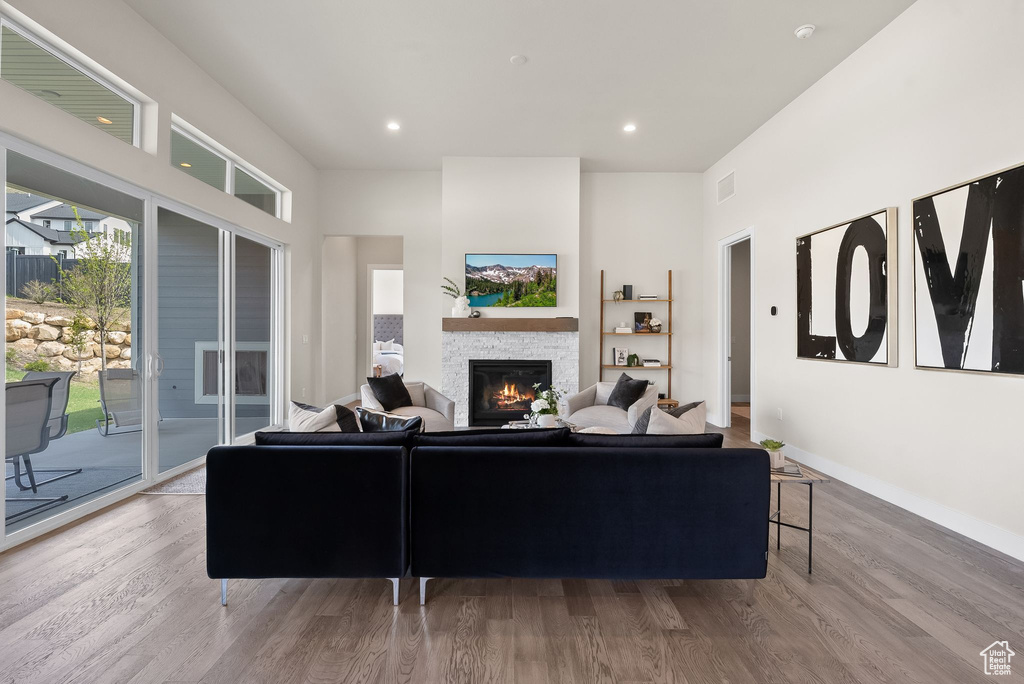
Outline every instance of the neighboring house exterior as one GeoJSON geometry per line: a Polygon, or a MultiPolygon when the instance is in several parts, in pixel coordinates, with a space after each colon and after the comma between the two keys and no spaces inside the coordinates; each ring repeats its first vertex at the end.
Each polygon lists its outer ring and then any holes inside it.
{"type": "MultiPolygon", "coordinates": [[[[78,241],[72,233],[79,230],[72,205],[29,193],[7,191],[6,199],[7,204],[5,216],[6,249],[20,254],[57,256],[61,254],[68,258],[79,258],[75,245],[78,241]]],[[[131,244],[132,226],[126,220],[79,208],[78,213],[82,221],[82,226],[90,235],[128,248],[131,244]]],[[[125,261],[130,260],[130,250],[125,249],[125,261]]]]}

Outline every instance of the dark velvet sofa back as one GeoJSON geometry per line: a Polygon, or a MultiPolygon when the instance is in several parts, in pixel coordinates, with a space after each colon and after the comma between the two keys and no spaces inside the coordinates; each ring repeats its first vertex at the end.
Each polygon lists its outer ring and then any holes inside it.
{"type": "Polygon", "coordinates": [[[523,577],[653,579],[757,579],[766,575],[769,496],[769,460],[766,451],[756,449],[487,448],[418,447],[411,455],[412,575],[430,577],[523,577]]]}
{"type": "Polygon", "coordinates": [[[207,565],[210,578],[402,577],[408,567],[408,451],[402,447],[235,446],[214,448],[207,454],[207,565]]]}

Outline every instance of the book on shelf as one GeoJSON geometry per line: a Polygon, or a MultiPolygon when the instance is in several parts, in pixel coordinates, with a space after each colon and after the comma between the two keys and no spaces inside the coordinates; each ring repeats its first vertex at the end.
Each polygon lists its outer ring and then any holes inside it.
{"type": "Polygon", "coordinates": [[[642,294],[638,296],[638,300],[642,301],[645,300],[658,300],[660,297],[660,295],[644,295],[642,294]]]}
{"type": "Polygon", "coordinates": [[[660,360],[656,359],[643,359],[642,365],[646,367],[660,367],[662,364],[660,360]]]}
{"type": "Polygon", "coordinates": [[[632,328],[626,327],[614,327],[614,333],[619,334],[629,334],[633,332],[632,328]]]}

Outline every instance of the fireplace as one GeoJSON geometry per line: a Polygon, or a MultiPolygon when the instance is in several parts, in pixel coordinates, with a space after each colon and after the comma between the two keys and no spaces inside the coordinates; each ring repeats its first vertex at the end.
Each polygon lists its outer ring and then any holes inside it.
{"type": "Polygon", "coordinates": [[[487,426],[502,425],[512,420],[521,420],[530,410],[530,405],[538,392],[550,388],[552,379],[552,361],[518,360],[469,360],[469,426],[487,426]],[[539,383],[539,388],[534,389],[534,385],[539,383]]]}

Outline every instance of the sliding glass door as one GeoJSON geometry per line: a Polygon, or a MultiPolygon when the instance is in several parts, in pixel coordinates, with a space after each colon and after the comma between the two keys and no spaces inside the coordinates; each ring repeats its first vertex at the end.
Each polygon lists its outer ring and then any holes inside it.
{"type": "Polygon", "coordinates": [[[0,184],[4,185],[6,314],[6,400],[1,421],[6,443],[0,548],[47,531],[197,465],[212,446],[248,441],[252,432],[280,424],[283,415],[281,278],[282,247],[246,230],[0,133],[0,184]]]}

